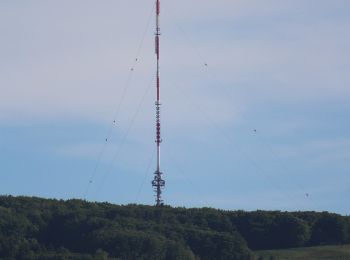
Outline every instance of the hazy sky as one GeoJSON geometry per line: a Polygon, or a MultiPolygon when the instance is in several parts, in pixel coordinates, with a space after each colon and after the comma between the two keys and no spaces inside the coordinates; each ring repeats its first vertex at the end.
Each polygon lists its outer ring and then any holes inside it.
{"type": "MultiPolygon", "coordinates": [[[[174,206],[200,207],[205,206],[228,209],[327,210],[349,215],[348,202],[350,195],[350,48],[350,2],[346,0],[219,0],[215,1],[183,0],[163,0],[161,6],[161,87],[163,136],[162,151],[162,167],[166,184],[163,196],[166,204],[174,206]]],[[[112,0],[96,1],[88,0],[33,1],[2,0],[0,4],[0,154],[0,194],[40,196],[54,198],[85,198],[92,201],[107,201],[120,204],[135,203],[154,204],[151,182],[155,168],[154,102],[155,98],[154,12],[152,0],[112,0]]]]}

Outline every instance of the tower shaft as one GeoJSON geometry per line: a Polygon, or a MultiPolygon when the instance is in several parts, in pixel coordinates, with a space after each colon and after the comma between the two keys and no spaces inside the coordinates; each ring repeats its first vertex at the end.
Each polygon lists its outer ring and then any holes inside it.
{"type": "Polygon", "coordinates": [[[165,185],[165,182],[162,178],[162,173],[160,169],[160,145],[162,141],[161,136],[161,131],[160,108],[161,104],[160,101],[160,62],[159,64],[160,56],[160,26],[159,22],[160,12],[160,0],[156,0],[156,21],[155,42],[156,64],[156,100],[155,104],[156,110],[156,134],[157,156],[157,161],[156,170],[154,174],[154,178],[152,182],[152,185],[156,194],[156,206],[160,206],[164,203],[161,197],[162,189],[165,185]]]}

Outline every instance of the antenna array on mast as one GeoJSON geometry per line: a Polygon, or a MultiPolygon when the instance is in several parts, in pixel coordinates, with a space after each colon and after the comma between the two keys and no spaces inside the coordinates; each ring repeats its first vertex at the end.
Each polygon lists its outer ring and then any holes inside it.
{"type": "Polygon", "coordinates": [[[163,173],[160,170],[160,145],[162,141],[161,136],[160,105],[161,107],[160,98],[160,80],[159,69],[160,47],[160,27],[159,23],[160,9],[160,0],[156,0],[156,21],[155,44],[155,51],[157,60],[156,73],[156,100],[155,104],[156,108],[156,134],[157,156],[157,163],[156,170],[154,174],[154,178],[152,182],[152,185],[156,194],[156,206],[160,206],[164,203],[161,197],[162,191],[165,185],[165,181],[161,178],[163,173]]]}

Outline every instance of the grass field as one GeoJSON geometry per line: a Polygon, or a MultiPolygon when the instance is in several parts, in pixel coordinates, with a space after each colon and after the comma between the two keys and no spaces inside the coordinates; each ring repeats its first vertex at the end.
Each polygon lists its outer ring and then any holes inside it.
{"type": "Polygon", "coordinates": [[[307,260],[317,260],[321,259],[326,260],[350,260],[350,245],[342,245],[338,246],[321,246],[315,247],[301,248],[280,250],[255,251],[256,259],[272,260],[288,260],[295,259],[302,260],[300,259],[307,260]]]}

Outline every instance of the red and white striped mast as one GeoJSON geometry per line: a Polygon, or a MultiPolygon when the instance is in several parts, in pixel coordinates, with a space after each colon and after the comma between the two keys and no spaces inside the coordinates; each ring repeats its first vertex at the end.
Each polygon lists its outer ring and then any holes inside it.
{"type": "Polygon", "coordinates": [[[162,189],[165,185],[165,181],[161,178],[163,173],[160,170],[160,145],[162,141],[161,136],[160,105],[161,107],[160,98],[160,75],[159,71],[160,47],[160,26],[159,22],[160,10],[160,0],[156,0],[156,20],[155,43],[155,50],[157,62],[156,71],[156,100],[155,104],[156,108],[156,134],[157,156],[157,161],[156,170],[154,174],[154,178],[152,182],[152,185],[156,194],[156,206],[160,206],[164,203],[161,197],[162,189]]]}

